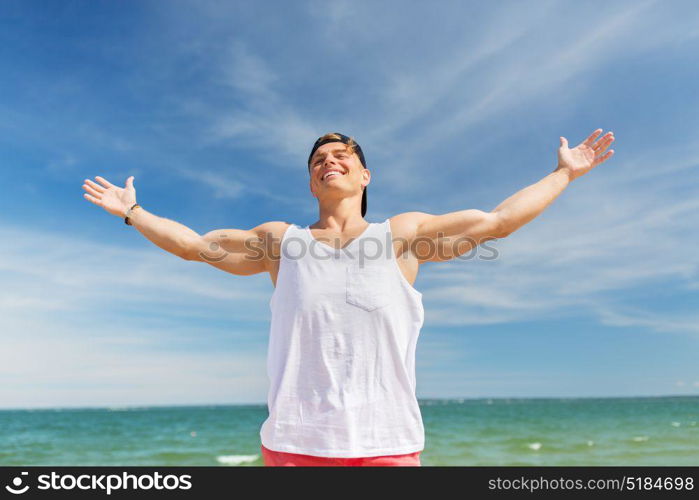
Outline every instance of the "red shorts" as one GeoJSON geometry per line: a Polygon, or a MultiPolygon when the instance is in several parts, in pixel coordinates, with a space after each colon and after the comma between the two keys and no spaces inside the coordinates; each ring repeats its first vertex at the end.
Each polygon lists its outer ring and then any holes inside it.
{"type": "Polygon", "coordinates": [[[307,455],[282,452],[270,450],[261,445],[262,455],[265,466],[304,466],[308,467],[331,466],[420,466],[420,451],[408,454],[370,457],[348,458],[340,458],[322,457],[307,455]]]}

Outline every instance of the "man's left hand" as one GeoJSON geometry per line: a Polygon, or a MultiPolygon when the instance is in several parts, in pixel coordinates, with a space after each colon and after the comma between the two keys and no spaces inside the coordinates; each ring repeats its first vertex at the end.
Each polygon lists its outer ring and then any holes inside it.
{"type": "Polygon", "coordinates": [[[560,137],[560,146],[558,150],[558,165],[556,170],[565,170],[568,174],[571,181],[587,173],[593,168],[607,160],[614,154],[614,150],[605,151],[614,140],[613,132],[609,132],[597,140],[603,129],[596,129],[588,138],[573,149],[568,148],[568,140],[564,137],[560,137]]]}

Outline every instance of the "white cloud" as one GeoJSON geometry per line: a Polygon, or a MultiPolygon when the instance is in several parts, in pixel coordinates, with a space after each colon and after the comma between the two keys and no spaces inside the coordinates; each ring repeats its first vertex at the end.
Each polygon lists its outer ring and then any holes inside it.
{"type": "Polygon", "coordinates": [[[238,199],[246,190],[245,184],[241,182],[231,178],[225,173],[214,172],[201,168],[194,170],[183,168],[176,168],[171,171],[177,173],[184,177],[207,185],[213,192],[215,198],[219,198],[238,199]]]}
{"type": "Polygon", "coordinates": [[[0,374],[6,382],[0,390],[3,407],[72,405],[165,404],[184,400],[191,402],[264,402],[266,382],[264,359],[271,283],[266,275],[239,277],[163,254],[161,249],[133,250],[81,240],[73,235],[2,225],[0,235],[5,243],[0,252],[0,274],[4,285],[0,297],[0,339],[5,347],[0,352],[0,374]]]}
{"type": "MultiPolygon", "coordinates": [[[[312,141],[321,133],[338,129],[359,136],[371,167],[380,172],[372,188],[371,213],[387,217],[399,201],[438,210],[470,203],[476,196],[489,197],[515,182],[509,171],[479,192],[469,183],[483,172],[462,167],[479,152],[498,153],[512,144],[513,150],[481,168],[497,171],[533,146],[517,142],[503,117],[527,116],[544,104],[557,118],[573,109],[576,121],[588,118],[571,104],[598,92],[608,69],[647,54],[668,54],[697,37],[695,12],[657,2],[587,5],[555,2],[499,4],[464,18],[471,10],[460,2],[395,10],[396,5],[352,2],[310,3],[301,17],[277,19],[283,46],[268,33],[243,30],[233,21],[255,19],[255,7],[204,2],[190,11],[167,9],[183,39],[162,52],[167,61],[143,69],[129,90],[150,88],[178,76],[188,86],[161,89],[179,109],[146,125],[156,136],[124,135],[98,119],[76,122],[69,112],[50,121],[21,109],[3,109],[0,127],[20,138],[26,130],[45,139],[70,129],[74,140],[56,139],[54,160],[41,164],[50,174],[72,169],[87,160],[76,142],[121,155],[157,151],[191,138],[195,147],[253,152],[269,166],[269,172],[231,160],[229,167],[168,165],[167,172],[208,187],[216,198],[239,200],[248,193],[268,197],[304,215],[316,212],[307,189],[298,197],[275,169],[297,169],[304,164],[312,141]],[[173,126],[173,116],[192,118],[173,126]],[[431,157],[441,152],[442,163],[435,165],[431,157]],[[311,78],[310,69],[326,72],[311,78]]],[[[81,240],[73,234],[1,225],[0,274],[5,285],[0,293],[1,337],[8,348],[2,352],[2,374],[18,382],[0,395],[6,402],[48,403],[49,369],[56,375],[54,401],[152,402],[167,399],[211,400],[240,397],[261,393],[262,378],[246,378],[260,362],[271,287],[268,276],[235,277],[201,264],[184,262],[155,248],[133,250],[81,240]],[[227,334],[253,349],[205,355],[168,351],[168,344],[206,346],[208,340],[227,334]],[[192,320],[260,323],[259,332],[233,328],[228,332],[193,325],[192,320]],[[249,338],[260,332],[260,345],[249,338]],[[99,384],[114,387],[104,394],[99,384]]],[[[658,289],[690,293],[699,287],[699,261],[695,254],[696,175],[699,153],[694,143],[656,145],[638,126],[627,133],[641,138],[631,145],[617,129],[620,150],[614,160],[574,184],[538,219],[496,245],[502,253],[498,262],[457,262],[424,265],[417,282],[426,302],[426,327],[501,323],[586,313],[605,325],[638,327],[664,332],[697,334],[693,311],[666,311],[661,307],[633,304],[629,295],[658,289]]],[[[471,354],[458,351],[448,358],[448,344],[427,344],[425,366],[434,366],[434,359],[458,360],[471,354]]]]}
{"type": "MultiPolygon", "coordinates": [[[[699,271],[699,258],[694,250],[699,244],[694,227],[699,198],[671,197],[698,180],[697,172],[667,178],[664,173],[643,182],[622,184],[615,182],[607,183],[607,171],[598,170],[574,182],[542,215],[507,238],[488,243],[500,253],[496,261],[486,262],[477,259],[424,265],[417,282],[429,305],[426,317],[431,325],[485,324],[527,320],[556,315],[585,313],[597,318],[603,325],[638,326],[664,332],[699,333],[699,317],[691,311],[667,310],[663,307],[643,309],[628,302],[628,296],[643,289],[661,288],[665,292],[690,293],[699,271]]],[[[684,157],[665,163],[667,169],[688,163],[684,157]]],[[[615,168],[604,164],[598,169],[615,168]]]]}
{"type": "MultiPolygon", "coordinates": [[[[40,319],[32,324],[33,328],[21,336],[3,334],[4,349],[0,353],[0,374],[5,382],[0,389],[0,397],[2,408],[37,407],[99,406],[176,404],[184,400],[193,403],[264,402],[267,383],[263,350],[234,347],[233,334],[228,348],[215,351],[198,352],[187,348],[177,353],[177,339],[166,338],[157,330],[142,328],[134,332],[117,326],[109,328],[109,337],[93,336],[87,329],[80,331],[70,325],[42,324],[40,319]],[[137,335],[143,342],[120,342],[119,334],[127,336],[137,335]]],[[[192,328],[191,334],[196,335],[196,329],[192,328]]],[[[96,324],[95,328],[104,328],[96,324]]]]}
{"type": "MultiPolygon", "coordinates": [[[[445,179],[456,167],[460,168],[479,146],[507,140],[505,129],[494,124],[483,133],[483,125],[494,119],[506,119],[507,113],[517,109],[524,114],[528,107],[540,106],[539,99],[544,98],[551,102],[571,100],[583,92],[594,79],[601,78],[600,70],[615,59],[625,58],[668,42],[667,33],[655,31],[639,40],[639,32],[644,32],[649,20],[649,11],[656,2],[643,2],[628,6],[608,5],[600,8],[594,23],[574,22],[561,24],[560,5],[514,13],[509,5],[503,8],[499,19],[488,26],[481,40],[464,44],[446,58],[436,58],[418,73],[411,71],[406,78],[386,88],[386,95],[391,94],[393,102],[382,115],[379,142],[384,143],[397,135],[399,129],[410,126],[413,139],[401,144],[397,161],[392,161],[391,169],[402,172],[400,188],[420,188],[423,180],[417,173],[430,161],[426,154],[459,135],[468,139],[468,148],[459,149],[459,161],[440,166],[439,170],[445,179]],[[489,65],[478,64],[489,59],[489,65]],[[542,35],[542,30],[547,30],[548,35],[542,35]]],[[[573,7],[569,13],[570,19],[585,18],[589,13],[576,13],[573,7]]]]}
{"type": "Polygon", "coordinates": [[[597,305],[596,312],[601,322],[606,325],[627,327],[632,326],[638,326],[654,330],[660,332],[683,333],[688,333],[699,334],[699,315],[695,314],[682,317],[672,313],[650,312],[638,309],[624,310],[620,311],[616,310],[611,310],[600,305],[597,305]]]}
{"type": "Polygon", "coordinates": [[[228,54],[219,70],[221,74],[220,78],[230,86],[236,96],[243,104],[237,107],[228,107],[211,117],[214,121],[207,139],[207,143],[228,142],[236,141],[247,148],[258,149],[260,157],[274,165],[297,168],[305,163],[300,145],[311,145],[317,136],[317,127],[294,108],[292,101],[283,94],[283,86],[277,84],[282,78],[273,71],[268,62],[256,54],[242,40],[236,40],[231,44],[228,54]]]}

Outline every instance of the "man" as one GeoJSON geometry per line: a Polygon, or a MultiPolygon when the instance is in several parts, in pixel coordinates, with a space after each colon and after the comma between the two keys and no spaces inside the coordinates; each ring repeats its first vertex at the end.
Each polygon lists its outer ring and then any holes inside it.
{"type": "Polygon", "coordinates": [[[361,147],[351,138],[338,133],[322,135],[313,146],[308,161],[310,191],[318,199],[319,220],[305,228],[282,221],[267,222],[249,230],[227,229],[212,231],[202,236],[179,223],[156,216],[137,205],[132,175],[121,189],[99,176],[83,185],[88,200],[125,219],[154,244],[186,260],[204,262],[238,276],[268,272],[275,287],[270,303],[272,314],[267,367],[270,380],[269,416],[261,428],[262,453],[265,465],[420,465],[419,455],[424,446],[424,430],[415,392],[415,348],[424,317],[421,293],[413,288],[420,264],[451,260],[485,241],[505,237],[536,217],[573,181],[612,156],[613,133],[598,129],[572,150],[561,136],[556,169],[538,182],[509,197],[490,212],[471,209],[440,215],[409,211],[377,223],[366,223],[367,187],[371,179],[361,147]]]}

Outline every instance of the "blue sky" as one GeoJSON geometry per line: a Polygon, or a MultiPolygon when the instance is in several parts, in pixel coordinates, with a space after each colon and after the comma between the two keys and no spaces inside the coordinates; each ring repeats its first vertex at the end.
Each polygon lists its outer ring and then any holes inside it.
{"type": "Polygon", "coordinates": [[[597,127],[615,131],[614,157],[574,183],[538,218],[493,246],[499,251],[497,260],[472,259],[422,265],[415,287],[423,293],[426,316],[417,349],[418,397],[564,397],[699,394],[699,268],[697,222],[699,167],[699,12],[692,2],[440,2],[440,9],[421,2],[368,1],[222,2],[200,1],[49,2],[4,1],[0,8],[0,173],[5,195],[0,199],[0,341],[0,407],[103,406],[154,404],[265,403],[267,382],[265,367],[272,283],[267,274],[241,277],[169,255],[115,217],[83,199],[82,181],[100,175],[119,185],[134,174],[138,201],[152,213],[183,223],[201,234],[219,228],[249,228],[274,219],[307,225],[317,220],[317,202],[309,192],[305,160],[316,137],[333,130],[354,136],[361,145],[372,173],[367,220],[377,222],[406,210],[437,214],[472,208],[491,210],[514,192],[540,180],[554,169],[559,135],[575,146],[597,127]]]}

